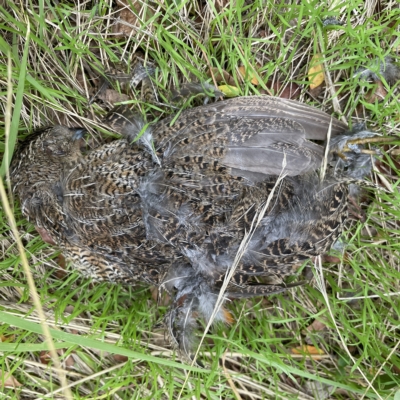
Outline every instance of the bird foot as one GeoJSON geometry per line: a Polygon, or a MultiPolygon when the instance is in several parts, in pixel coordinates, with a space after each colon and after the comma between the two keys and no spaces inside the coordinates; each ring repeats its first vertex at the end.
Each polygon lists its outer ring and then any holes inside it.
{"type": "Polygon", "coordinates": [[[344,146],[341,151],[343,153],[352,152],[366,154],[375,155],[379,155],[380,151],[377,149],[368,149],[360,148],[359,145],[362,145],[374,143],[388,143],[396,141],[397,138],[391,137],[384,137],[378,136],[380,137],[365,136],[367,137],[361,137],[348,140],[344,146]]]}

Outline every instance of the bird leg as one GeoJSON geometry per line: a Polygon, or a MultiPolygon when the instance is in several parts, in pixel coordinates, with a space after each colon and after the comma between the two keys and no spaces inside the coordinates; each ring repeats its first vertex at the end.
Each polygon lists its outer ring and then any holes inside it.
{"type": "MultiPolygon", "coordinates": [[[[367,144],[374,143],[383,143],[392,142],[396,140],[396,138],[390,137],[384,137],[378,136],[380,137],[370,137],[358,138],[352,139],[347,141],[346,145],[343,147],[342,152],[346,153],[347,152],[353,152],[354,150],[354,146],[367,144]]],[[[377,151],[373,150],[365,149],[359,149],[359,152],[365,154],[370,154],[374,155],[378,154],[377,151]]]]}
{"type": "Polygon", "coordinates": [[[331,165],[335,164],[336,171],[346,171],[345,175],[349,178],[359,180],[368,175],[372,167],[372,162],[371,155],[378,155],[382,153],[377,149],[365,149],[363,146],[368,143],[383,143],[392,142],[397,139],[390,137],[379,137],[373,132],[367,131],[363,126],[361,130],[354,132],[356,133],[351,132],[331,138],[329,145],[330,146],[329,150],[330,154],[334,156],[331,160],[331,165]]]}

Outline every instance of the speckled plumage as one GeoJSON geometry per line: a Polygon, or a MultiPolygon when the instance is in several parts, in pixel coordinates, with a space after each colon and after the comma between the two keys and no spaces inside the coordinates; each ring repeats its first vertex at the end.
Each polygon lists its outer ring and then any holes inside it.
{"type": "Polygon", "coordinates": [[[163,274],[163,266],[173,259],[171,251],[164,251],[164,245],[158,245],[159,250],[152,250],[157,246],[147,238],[141,214],[140,197],[134,193],[139,177],[145,174],[147,169],[151,167],[151,161],[144,152],[131,146],[123,140],[99,147],[85,155],[81,153],[80,138],[72,139],[79,130],[59,126],[39,132],[20,148],[12,163],[12,173],[14,189],[20,198],[24,215],[39,228],[44,229],[54,242],[64,250],[66,256],[74,261],[74,266],[84,274],[98,280],[103,280],[120,283],[130,283],[142,281],[158,285],[159,276],[163,274]]]}
{"type": "MultiPolygon", "coordinates": [[[[97,279],[122,283],[145,282],[160,286],[175,295],[167,320],[173,341],[186,352],[190,352],[193,331],[197,314],[209,319],[225,275],[232,264],[244,235],[251,227],[255,215],[264,205],[281,172],[288,174],[279,184],[260,224],[255,231],[227,289],[226,297],[248,297],[286,291],[283,279],[294,272],[297,263],[327,251],[339,236],[347,214],[348,183],[329,174],[321,183],[316,171],[321,165],[324,148],[309,139],[325,140],[330,122],[333,136],[344,133],[347,127],[323,112],[296,102],[264,96],[233,99],[184,111],[173,124],[173,116],[160,121],[147,129],[138,141],[132,143],[144,125],[138,116],[125,109],[115,109],[106,120],[123,138],[85,153],[81,152],[80,131],[64,127],[54,127],[37,134],[21,147],[13,160],[11,175],[15,191],[20,198],[24,215],[38,227],[45,230],[53,240],[83,273],[97,279]],[[274,284],[257,283],[255,277],[273,278],[274,284]]],[[[227,321],[226,313],[220,309],[215,319],[227,321]]]]}

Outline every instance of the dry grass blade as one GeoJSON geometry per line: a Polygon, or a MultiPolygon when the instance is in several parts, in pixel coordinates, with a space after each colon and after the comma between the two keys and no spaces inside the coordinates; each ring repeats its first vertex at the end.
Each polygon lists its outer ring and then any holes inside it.
{"type": "MultiPolygon", "coordinates": [[[[325,300],[328,311],[335,326],[336,331],[339,336],[344,350],[345,350],[355,366],[357,366],[357,361],[352,355],[348,348],[346,343],[337,324],[331,309],[329,297],[327,293],[326,288],[324,283],[324,279],[322,267],[321,257],[319,256],[316,260],[315,270],[316,272],[316,280],[318,287],[322,294],[325,300]]],[[[384,400],[381,396],[372,385],[372,383],[367,377],[361,369],[358,366],[357,368],[365,381],[368,385],[368,387],[371,387],[374,392],[379,399],[384,400]]]]}
{"type": "MultiPolygon", "coordinates": [[[[52,337],[48,328],[39,295],[36,290],[35,283],[32,276],[24,247],[19,234],[13,212],[10,205],[4,186],[3,180],[0,176],[0,198],[1,198],[4,211],[7,217],[12,231],[17,243],[18,250],[20,254],[21,260],[28,282],[33,302],[38,312],[44,336],[48,342],[52,358],[56,368],[57,368],[61,385],[61,389],[67,399],[73,399],[72,393],[69,389],[65,371],[61,368],[61,364],[53,343],[52,337]]],[[[12,92],[11,73],[11,59],[9,59],[8,70],[8,75],[10,78],[8,81],[8,98],[10,98],[12,92]]],[[[6,140],[9,138],[11,119],[7,116],[6,123],[7,124],[6,131],[6,140]]],[[[6,115],[11,116],[12,114],[11,101],[7,103],[6,115]]],[[[8,155],[6,152],[6,163],[8,164],[7,159],[8,155]]],[[[6,141],[6,148],[8,148],[8,145],[6,141]]]]}

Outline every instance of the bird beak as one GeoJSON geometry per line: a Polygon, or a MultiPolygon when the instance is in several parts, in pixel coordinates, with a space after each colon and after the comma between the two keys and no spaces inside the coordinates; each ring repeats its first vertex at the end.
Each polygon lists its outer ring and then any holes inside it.
{"type": "Polygon", "coordinates": [[[75,131],[72,137],[73,140],[78,140],[82,138],[83,138],[87,131],[83,128],[75,128],[75,131]]]}

